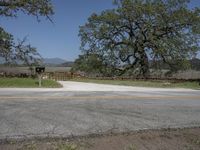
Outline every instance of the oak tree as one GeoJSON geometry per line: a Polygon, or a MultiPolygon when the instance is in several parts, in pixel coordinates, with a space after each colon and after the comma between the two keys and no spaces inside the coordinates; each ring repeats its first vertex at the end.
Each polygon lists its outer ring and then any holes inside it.
{"type": "Polygon", "coordinates": [[[168,65],[171,70],[176,70],[185,66],[185,62],[193,57],[199,49],[200,29],[200,9],[197,7],[193,9],[189,9],[188,6],[189,0],[116,0],[115,3],[117,7],[113,9],[104,11],[99,14],[93,13],[88,19],[87,23],[80,27],[79,35],[81,39],[81,49],[86,53],[95,53],[102,57],[104,62],[105,62],[115,69],[115,73],[120,75],[125,73],[130,70],[137,71],[140,76],[149,77],[149,67],[150,61],[161,62],[168,65]]]}

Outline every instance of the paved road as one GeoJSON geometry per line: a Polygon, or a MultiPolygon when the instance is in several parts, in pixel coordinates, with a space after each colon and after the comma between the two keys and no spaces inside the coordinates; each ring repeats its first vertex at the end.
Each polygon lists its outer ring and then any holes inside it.
{"type": "Polygon", "coordinates": [[[151,88],[141,89],[136,88],[131,91],[122,91],[118,90],[110,91],[68,91],[65,89],[60,90],[56,89],[52,90],[48,89],[0,89],[0,139],[11,138],[20,138],[43,137],[50,136],[54,137],[61,136],[63,137],[89,134],[93,133],[116,132],[125,132],[134,130],[147,129],[182,127],[189,127],[200,126],[200,91],[189,90],[161,89],[149,89],[151,88]]]}

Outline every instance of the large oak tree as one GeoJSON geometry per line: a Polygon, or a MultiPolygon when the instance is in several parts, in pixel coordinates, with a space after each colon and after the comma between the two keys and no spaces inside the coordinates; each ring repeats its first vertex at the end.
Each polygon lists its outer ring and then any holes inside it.
{"type": "Polygon", "coordinates": [[[92,14],[85,25],[81,26],[79,34],[82,42],[81,49],[86,53],[93,53],[102,56],[104,63],[108,64],[115,69],[117,73],[121,74],[125,73],[129,70],[138,71],[139,75],[142,75],[147,78],[149,74],[149,66],[151,61],[164,63],[169,66],[171,70],[176,70],[184,67],[186,61],[194,56],[199,48],[198,44],[200,35],[200,8],[189,9],[188,6],[189,0],[118,0],[114,3],[118,6],[114,9],[106,10],[99,14],[92,14]]]}

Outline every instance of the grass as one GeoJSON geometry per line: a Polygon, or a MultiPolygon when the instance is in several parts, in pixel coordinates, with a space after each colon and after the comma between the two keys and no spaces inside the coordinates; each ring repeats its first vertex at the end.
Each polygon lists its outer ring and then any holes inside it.
{"type": "MultiPolygon", "coordinates": [[[[38,88],[38,81],[37,79],[27,78],[0,78],[0,88],[9,88],[7,87],[14,88],[38,88]]],[[[51,80],[42,80],[42,87],[45,88],[58,88],[63,86],[58,83],[58,82],[51,80]]]]}
{"type": "Polygon", "coordinates": [[[168,88],[183,88],[196,89],[200,89],[200,87],[199,82],[187,82],[189,81],[181,82],[165,81],[149,81],[133,80],[105,80],[89,79],[72,79],[72,81],[84,82],[91,83],[107,84],[118,85],[132,86],[143,87],[151,87],[168,88]]]}

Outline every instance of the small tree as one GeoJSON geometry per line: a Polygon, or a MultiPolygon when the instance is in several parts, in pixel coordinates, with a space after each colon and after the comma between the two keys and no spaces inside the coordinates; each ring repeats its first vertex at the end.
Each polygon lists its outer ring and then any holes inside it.
{"type": "Polygon", "coordinates": [[[5,59],[6,64],[17,64],[15,63],[25,64],[29,66],[30,67],[36,64],[40,63],[42,57],[40,55],[37,51],[36,48],[32,47],[30,44],[26,44],[27,39],[25,38],[22,40],[18,40],[18,43],[15,43],[12,35],[4,31],[3,28],[0,27],[0,36],[2,36],[2,38],[0,38],[0,57],[5,59]]]}
{"type": "Polygon", "coordinates": [[[76,59],[72,68],[71,71],[81,71],[87,73],[89,75],[101,75],[103,72],[104,64],[103,66],[102,61],[100,57],[97,56],[99,55],[93,54],[88,54],[83,55],[80,55],[78,59],[76,59]]]}
{"type": "MultiPolygon", "coordinates": [[[[25,45],[26,41],[26,37],[21,41],[17,41],[19,42],[15,44],[13,36],[5,31],[1,26],[0,28],[0,57],[4,58],[7,64],[8,63],[14,63],[18,61],[20,61],[30,66],[31,66],[36,63],[38,63],[41,59],[41,57],[35,48],[30,45],[31,44],[25,45]]],[[[51,0],[0,0],[0,17],[17,17],[19,11],[29,15],[36,16],[38,21],[40,21],[38,16],[44,16],[49,20],[52,22],[51,17],[54,14],[52,5],[50,1],[51,0]]]]}

